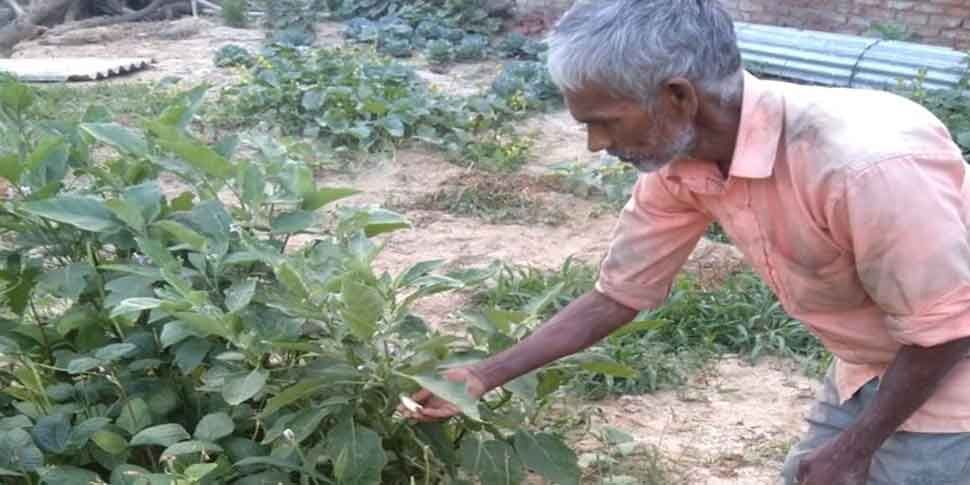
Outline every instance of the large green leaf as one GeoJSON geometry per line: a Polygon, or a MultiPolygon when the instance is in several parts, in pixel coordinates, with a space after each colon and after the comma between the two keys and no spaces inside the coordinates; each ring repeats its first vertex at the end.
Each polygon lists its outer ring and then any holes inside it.
{"type": "Polygon", "coordinates": [[[373,209],[368,212],[368,216],[367,223],[364,229],[367,237],[373,237],[382,234],[396,231],[402,229],[410,228],[411,224],[403,215],[384,209],[373,209]]]}
{"type": "Polygon", "coordinates": [[[101,430],[112,422],[110,419],[103,417],[94,417],[83,421],[73,428],[69,442],[69,447],[74,448],[83,448],[91,438],[93,434],[101,430]]]}
{"type": "Polygon", "coordinates": [[[190,454],[200,453],[204,451],[209,452],[223,452],[222,448],[217,444],[209,442],[192,440],[194,441],[186,441],[174,444],[165,449],[162,455],[163,460],[170,456],[176,456],[190,454]]]}
{"type": "Polygon", "coordinates": [[[145,477],[150,473],[147,469],[134,465],[126,464],[115,467],[111,472],[111,477],[110,481],[111,485],[151,485],[145,477]]]}
{"type": "Polygon", "coordinates": [[[227,403],[234,406],[244,402],[258,394],[264,387],[269,376],[269,372],[261,369],[255,369],[244,376],[238,376],[226,379],[222,391],[222,396],[227,403]]]}
{"type": "Polygon", "coordinates": [[[198,423],[193,437],[198,440],[214,442],[232,434],[235,428],[235,424],[230,416],[223,412],[219,412],[206,415],[198,423]]]}
{"type": "Polygon", "coordinates": [[[126,154],[137,156],[146,156],[148,153],[148,145],[143,134],[116,123],[83,123],[79,127],[96,139],[113,147],[126,154]]]}
{"type": "Polygon", "coordinates": [[[95,353],[95,358],[103,361],[110,362],[120,360],[129,355],[137,349],[136,345],[129,343],[113,343],[98,349],[95,353]]]}
{"type": "Polygon", "coordinates": [[[116,423],[130,434],[133,435],[142,430],[152,425],[152,418],[148,404],[141,398],[135,398],[130,400],[121,407],[121,412],[116,423]]]}
{"type": "Polygon", "coordinates": [[[198,313],[182,312],[177,312],[174,316],[182,321],[189,328],[205,336],[213,335],[225,338],[231,338],[231,333],[229,326],[221,320],[210,316],[198,313]]]}
{"type": "Polygon", "coordinates": [[[234,283],[226,292],[226,307],[231,312],[237,312],[247,307],[255,294],[256,280],[252,279],[247,279],[234,283]]]}
{"type": "Polygon", "coordinates": [[[620,363],[608,357],[602,355],[586,353],[574,356],[571,360],[577,363],[583,369],[592,372],[607,375],[612,377],[629,378],[636,378],[639,374],[635,369],[620,363]]]}
{"type": "Polygon", "coordinates": [[[144,232],[145,228],[145,220],[142,212],[139,207],[125,200],[119,199],[112,199],[105,202],[105,206],[120,220],[140,234],[144,232]]]}
{"type": "Polygon", "coordinates": [[[266,405],[260,414],[263,417],[267,417],[286,406],[316,393],[331,383],[332,379],[328,378],[307,378],[287,388],[272,398],[268,400],[266,405]]]}
{"type": "Polygon", "coordinates": [[[621,327],[608,336],[612,339],[619,338],[628,335],[642,332],[646,332],[658,329],[669,323],[667,320],[657,319],[659,320],[645,320],[635,321],[621,327]]]}
{"type": "Polygon", "coordinates": [[[14,153],[0,156],[0,178],[3,178],[9,181],[15,186],[19,186],[20,184],[21,175],[25,167],[24,164],[20,163],[20,158],[18,154],[14,153]]]}
{"type": "Polygon", "coordinates": [[[128,448],[125,438],[118,434],[108,430],[103,429],[94,433],[91,438],[99,448],[112,455],[120,455],[125,452],[128,448]]]}
{"type": "Polygon", "coordinates": [[[384,451],[380,435],[373,431],[356,423],[352,418],[352,414],[347,414],[328,435],[329,449],[328,454],[334,461],[334,474],[339,485],[379,485],[381,481],[381,473],[387,462],[387,457],[384,451]]]}
{"type": "Polygon", "coordinates": [[[40,279],[39,284],[56,296],[69,299],[77,299],[87,286],[89,278],[95,275],[95,268],[90,264],[85,262],[83,263],[73,263],[68,265],[45,273],[40,279]]]}
{"type": "Polygon", "coordinates": [[[33,152],[29,155],[23,168],[29,175],[25,182],[35,187],[43,187],[55,182],[61,181],[67,173],[67,162],[69,157],[67,145],[62,137],[46,137],[39,142],[33,152]]]}
{"type": "Polygon", "coordinates": [[[44,454],[35,444],[30,435],[24,429],[14,429],[0,434],[0,466],[16,471],[34,471],[44,465],[44,454]]]}
{"type": "Polygon", "coordinates": [[[75,226],[83,230],[95,232],[108,232],[120,228],[120,223],[101,200],[89,197],[66,195],[53,198],[23,203],[22,207],[25,211],[34,215],[75,226]]]}
{"type": "Polygon", "coordinates": [[[150,128],[154,135],[159,146],[175,154],[185,162],[207,175],[221,179],[227,179],[232,176],[233,172],[232,164],[216,151],[202,143],[186,135],[171,127],[164,126],[160,124],[151,124],[150,128]]]}
{"type": "Polygon", "coordinates": [[[483,484],[496,485],[513,485],[521,483],[525,476],[525,471],[522,463],[512,447],[503,441],[491,440],[483,442],[474,436],[469,435],[463,439],[460,446],[461,462],[463,468],[470,473],[477,476],[483,484]]]}
{"type": "Polygon", "coordinates": [[[157,308],[161,305],[162,301],[155,298],[140,297],[123,299],[117,306],[115,306],[109,315],[113,318],[122,315],[135,312],[140,312],[146,310],[151,310],[157,308]]]}
{"type": "Polygon", "coordinates": [[[88,470],[71,466],[59,466],[39,469],[37,472],[41,479],[39,483],[47,485],[88,485],[104,483],[97,474],[88,470]]]}
{"type": "Polygon", "coordinates": [[[316,217],[312,212],[301,210],[284,213],[276,217],[271,223],[271,234],[277,234],[298,233],[314,225],[316,221],[316,217]]]}
{"type": "Polygon", "coordinates": [[[465,383],[455,382],[449,380],[435,373],[415,375],[400,374],[411,379],[421,386],[427,389],[437,396],[450,402],[459,408],[460,411],[466,416],[477,420],[481,420],[477,400],[468,393],[465,383]]]}
{"type": "Polygon", "coordinates": [[[154,445],[167,447],[179,442],[192,438],[181,425],[173,423],[168,423],[147,428],[134,435],[129,444],[132,446],[137,446],[154,445]]]}
{"type": "Polygon", "coordinates": [[[562,485],[579,485],[581,474],[575,453],[558,438],[548,433],[534,433],[520,429],[514,436],[514,446],[518,455],[527,467],[552,482],[562,485]]]}
{"type": "Polygon", "coordinates": [[[355,336],[365,341],[371,338],[378,329],[378,322],[383,314],[385,303],[384,299],[376,289],[370,287],[351,280],[347,280],[343,283],[341,295],[344,304],[342,315],[349,325],[351,333],[355,336]]]}
{"type": "Polygon", "coordinates": [[[63,414],[41,417],[37,422],[31,431],[34,442],[43,450],[50,453],[59,454],[64,453],[67,449],[72,430],[72,426],[69,417],[63,414]]]}
{"type": "Polygon", "coordinates": [[[314,211],[331,203],[338,200],[358,194],[361,191],[347,188],[320,188],[313,191],[303,194],[303,200],[301,204],[302,209],[308,211],[314,211]]]}
{"type": "Polygon", "coordinates": [[[241,182],[237,180],[237,184],[241,184],[241,196],[244,202],[252,207],[257,207],[261,205],[265,199],[265,190],[266,182],[265,177],[259,167],[252,164],[245,164],[240,167],[240,176],[241,182]]]}
{"type": "Polygon", "coordinates": [[[174,360],[176,364],[182,371],[184,375],[188,375],[198,367],[202,363],[212,347],[212,343],[205,339],[201,338],[192,338],[181,343],[178,347],[176,351],[174,360]]]}
{"type": "Polygon", "coordinates": [[[172,220],[165,220],[154,223],[154,226],[163,230],[172,236],[176,240],[187,245],[196,252],[205,252],[206,248],[207,239],[197,232],[182,224],[172,220]]]}

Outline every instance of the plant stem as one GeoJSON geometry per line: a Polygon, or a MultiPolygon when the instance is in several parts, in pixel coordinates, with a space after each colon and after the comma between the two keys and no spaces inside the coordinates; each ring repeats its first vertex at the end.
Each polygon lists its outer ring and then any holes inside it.
{"type": "Polygon", "coordinates": [[[35,320],[40,330],[45,357],[48,364],[53,365],[55,361],[52,354],[49,339],[46,332],[46,322],[39,314],[34,304],[33,297],[29,301],[29,305],[35,320]]]}

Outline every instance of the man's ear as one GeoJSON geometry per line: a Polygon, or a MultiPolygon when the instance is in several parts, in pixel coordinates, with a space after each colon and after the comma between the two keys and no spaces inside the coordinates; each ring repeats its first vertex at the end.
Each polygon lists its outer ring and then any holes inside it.
{"type": "Polygon", "coordinates": [[[687,79],[678,77],[668,80],[664,87],[663,97],[673,112],[677,113],[685,119],[694,119],[699,109],[699,101],[698,94],[694,87],[693,83],[687,79]]]}

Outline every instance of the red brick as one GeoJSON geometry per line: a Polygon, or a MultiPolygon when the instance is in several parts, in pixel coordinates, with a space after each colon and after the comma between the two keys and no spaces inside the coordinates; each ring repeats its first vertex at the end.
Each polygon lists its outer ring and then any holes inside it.
{"type": "Polygon", "coordinates": [[[887,5],[888,8],[896,10],[910,10],[917,5],[915,1],[899,0],[890,0],[887,5]]]}
{"type": "Polygon", "coordinates": [[[966,18],[970,17],[970,5],[962,4],[965,6],[959,7],[947,7],[945,10],[945,14],[951,16],[955,16],[966,19],[966,18]]]}
{"type": "Polygon", "coordinates": [[[917,35],[921,38],[925,40],[931,40],[940,37],[941,32],[941,28],[938,26],[930,26],[918,26],[910,28],[909,27],[909,31],[917,35]]]}
{"type": "Polygon", "coordinates": [[[855,3],[860,5],[881,6],[884,4],[884,0],[855,0],[854,4],[855,3]]]}
{"type": "Polygon", "coordinates": [[[740,11],[745,12],[765,12],[765,6],[759,2],[751,0],[741,0],[739,3],[739,7],[740,11]]]}
{"type": "Polygon", "coordinates": [[[908,25],[927,25],[929,21],[929,17],[927,14],[915,13],[902,12],[897,15],[896,19],[908,25]]]}
{"type": "Polygon", "coordinates": [[[965,20],[959,17],[940,15],[932,15],[929,19],[928,25],[933,26],[948,28],[955,28],[960,26],[965,20]]]}
{"type": "Polygon", "coordinates": [[[861,13],[872,21],[887,21],[894,20],[895,16],[894,13],[883,8],[875,7],[865,7],[861,13]]]}

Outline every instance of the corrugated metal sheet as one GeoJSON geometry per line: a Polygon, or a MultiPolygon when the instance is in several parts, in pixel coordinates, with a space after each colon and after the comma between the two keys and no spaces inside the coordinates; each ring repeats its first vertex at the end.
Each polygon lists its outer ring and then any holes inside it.
{"type": "Polygon", "coordinates": [[[832,86],[885,88],[895,86],[901,80],[911,80],[919,76],[925,68],[925,86],[929,89],[952,88],[957,86],[968,67],[966,54],[952,49],[913,43],[875,39],[849,35],[820,32],[738,22],[736,26],[738,41],[744,60],[753,70],[773,76],[832,86]]]}
{"type": "Polygon", "coordinates": [[[17,59],[0,59],[0,70],[11,74],[23,82],[58,82],[99,80],[148,68],[155,60],[142,58],[19,58],[17,59]]]}

